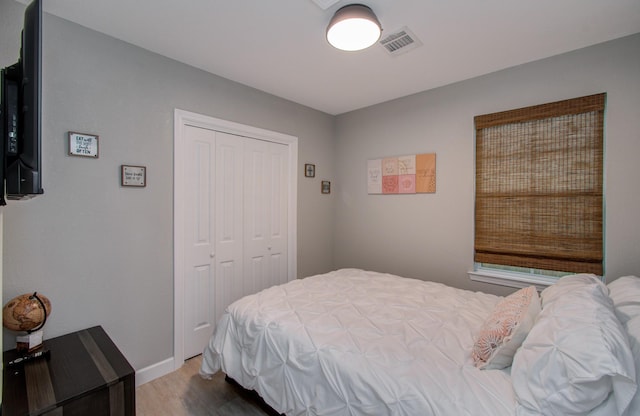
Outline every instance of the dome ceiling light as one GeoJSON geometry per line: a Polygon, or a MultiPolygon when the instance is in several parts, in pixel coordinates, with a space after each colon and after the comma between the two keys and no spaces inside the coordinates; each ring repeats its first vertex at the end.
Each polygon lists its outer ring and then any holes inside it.
{"type": "Polygon", "coordinates": [[[328,26],[326,34],[327,40],[331,45],[338,49],[346,51],[356,51],[365,49],[377,42],[381,35],[382,29],[381,25],[373,11],[367,6],[360,4],[352,4],[343,7],[336,11],[328,26]]]}

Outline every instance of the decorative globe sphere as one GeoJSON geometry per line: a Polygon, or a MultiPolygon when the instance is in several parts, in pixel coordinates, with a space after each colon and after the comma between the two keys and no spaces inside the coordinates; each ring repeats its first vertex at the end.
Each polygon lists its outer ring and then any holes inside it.
{"type": "Polygon", "coordinates": [[[3,325],[10,330],[19,331],[30,331],[37,328],[42,325],[51,312],[51,304],[49,300],[46,296],[39,294],[34,293],[30,294],[24,294],[16,297],[9,301],[3,308],[3,325]],[[37,297],[41,300],[42,304],[38,301],[37,297]],[[42,305],[44,305],[44,311],[42,305]]]}

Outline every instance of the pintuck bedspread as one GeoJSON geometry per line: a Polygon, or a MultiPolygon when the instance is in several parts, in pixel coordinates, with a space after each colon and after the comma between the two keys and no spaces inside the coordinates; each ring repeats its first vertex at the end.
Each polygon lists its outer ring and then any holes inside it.
{"type": "Polygon", "coordinates": [[[238,300],[228,307],[204,352],[200,374],[206,378],[221,370],[248,390],[255,390],[276,412],[292,415],[502,416],[640,415],[640,396],[635,376],[640,370],[640,278],[628,275],[605,285],[597,276],[585,274],[565,276],[538,294],[534,287],[525,287],[506,297],[457,289],[437,283],[354,269],[344,269],[278,285],[238,300]]]}
{"type": "Polygon", "coordinates": [[[221,320],[205,352],[201,372],[205,375],[222,370],[247,389],[256,390],[269,405],[279,412],[289,415],[512,415],[514,411],[514,395],[508,370],[481,371],[474,366],[470,353],[475,333],[501,297],[456,289],[436,283],[353,269],[343,270],[293,281],[244,298],[231,305],[221,320]]]}

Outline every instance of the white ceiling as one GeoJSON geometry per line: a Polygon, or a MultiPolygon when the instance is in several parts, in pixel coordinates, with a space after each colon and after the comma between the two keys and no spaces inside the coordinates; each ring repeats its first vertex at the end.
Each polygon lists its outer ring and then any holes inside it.
{"type": "Polygon", "coordinates": [[[204,70],[258,89],[331,114],[338,114],[605,41],[640,32],[640,0],[364,0],[359,2],[373,8],[383,27],[383,36],[406,25],[422,42],[422,47],[398,56],[391,56],[378,44],[362,52],[344,52],[332,48],[325,40],[326,26],[336,9],[354,1],[340,0],[325,11],[310,0],[44,0],[45,11],[114,37],[204,70]]]}

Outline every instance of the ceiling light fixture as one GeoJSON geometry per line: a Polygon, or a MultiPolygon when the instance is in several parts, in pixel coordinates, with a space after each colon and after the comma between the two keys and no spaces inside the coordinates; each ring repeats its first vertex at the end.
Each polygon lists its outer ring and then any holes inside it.
{"type": "Polygon", "coordinates": [[[381,25],[373,11],[367,6],[360,4],[352,4],[343,7],[336,11],[328,26],[326,34],[327,41],[333,46],[338,49],[348,51],[356,51],[368,48],[376,42],[380,38],[382,29],[381,25]]]}

